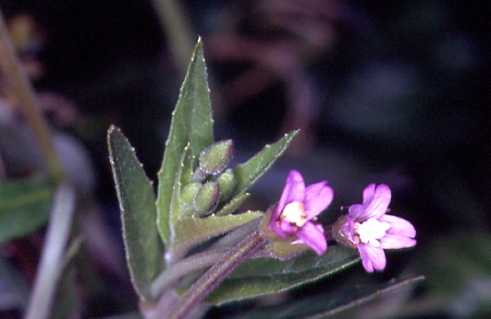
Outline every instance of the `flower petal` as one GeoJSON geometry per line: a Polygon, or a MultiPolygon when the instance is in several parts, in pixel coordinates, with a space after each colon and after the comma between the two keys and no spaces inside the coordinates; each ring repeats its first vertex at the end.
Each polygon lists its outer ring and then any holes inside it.
{"type": "Polygon", "coordinates": [[[380,184],[375,189],[375,184],[369,184],[365,189],[363,193],[363,204],[352,205],[349,210],[349,216],[353,219],[360,222],[366,221],[370,218],[374,218],[378,219],[385,214],[389,205],[391,198],[391,191],[389,187],[384,184],[380,184]]]}
{"type": "Polygon", "coordinates": [[[386,234],[383,238],[379,239],[380,244],[381,242],[381,247],[384,249],[396,249],[412,247],[412,246],[416,245],[416,240],[414,239],[403,236],[390,234],[386,234]]]}
{"type": "Polygon", "coordinates": [[[358,244],[358,250],[362,259],[362,263],[367,272],[373,272],[374,269],[379,270],[383,270],[386,265],[386,259],[384,251],[381,247],[374,247],[368,244],[358,244]]]}
{"type": "Polygon", "coordinates": [[[304,243],[314,250],[315,254],[321,255],[325,252],[327,248],[327,243],[323,231],[322,226],[310,222],[306,222],[300,229],[297,233],[298,239],[291,243],[293,244],[304,243]]]}
{"type": "Polygon", "coordinates": [[[416,235],[416,231],[413,225],[408,221],[402,218],[395,216],[386,214],[382,216],[379,220],[382,222],[387,222],[392,226],[387,232],[387,234],[397,235],[407,237],[414,238],[416,235]]]}
{"type": "MultiPolygon", "coordinates": [[[[339,227],[339,229],[340,235],[346,238],[353,243],[354,243],[354,223],[348,216],[346,219],[346,222],[339,227]]],[[[352,245],[347,245],[350,246],[352,245]]]]}
{"type": "Polygon", "coordinates": [[[275,215],[276,211],[275,210],[272,214],[272,218],[269,222],[268,227],[268,229],[273,230],[278,236],[282,238],[286,238],[287,236],[280,227],[277,222],[278,218],[277,216],[275,219],[273,219],[275,215]]]}
{"type": "Polygon", "coordinates": [[[305,186],[304,181],[302,176],[299,172],[295,170],[291,170],[288,177],[275,213],[272,216],[278,218],[285,206],[289,203],[296,201],[304,203],[305,193],[305,186]]]}
{"type": "Polygon", "coordinates": [[[289,222],[282,220],[280,221],[279,222],[279,227],[284,234],[288,235],[295,234],[298,228],[297,226],[294,226],[289,223],[289,222]]]}
{"type": "Polygon", "coordinates": [[[305,190],[305,201],[304,205],[306,213],[306,219],[310,220],[318,215],[329,206],[332,201],[333,197],[333,191],[331,187],[327,186],[327,182],[323,181],[309,186],[305,190]]]}
{"type": "Polygon", "coordinates": [[[377,185],[373,183],[371,184],[370,184],[364,189],[363,194],[363,204],[367,205],[367,204],[373,200],[373,197],[375,193],[376,186],[377,185]]]}

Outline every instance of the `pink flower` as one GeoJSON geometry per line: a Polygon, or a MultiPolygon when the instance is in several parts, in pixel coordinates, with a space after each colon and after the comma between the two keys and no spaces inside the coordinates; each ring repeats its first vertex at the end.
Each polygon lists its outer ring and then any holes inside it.
{"type": "Polygon", "coordinates": [[[273,230],[280,238],[297,237],[291,244],[306,244],[315,251],[318,255],[322,255],[327,249],[327,244],[322,226],[314,222],[317,216],[328,207],[332,200],[333,196],[333,190],[327,186],[327,182],[323,181],[306,187],[302,176],[299,172],[292,170],[287,179],[282,195],[278,204],[273,210],[269,224],[268,229],[273,230]]]}
{"type": "Polygon", "coordinates": [[[344,223],[339,230],[340,235],[347,239],[351,246],[356,247],[360,254],[363,265],[367,272],[372,272],[375,270],[383,270],[386,265],[386,260],[384,249],[397,249],[411,247],[416,244],[415,236],[416,232],[412,224],[406,220],[395,216],[386,214],[391,198],[391,189],[386,185],[382,184],[377,186],[374,184],[369,184],[365,189],[363,193],[363,203],[350,206],[348,215],[344,223]]]}

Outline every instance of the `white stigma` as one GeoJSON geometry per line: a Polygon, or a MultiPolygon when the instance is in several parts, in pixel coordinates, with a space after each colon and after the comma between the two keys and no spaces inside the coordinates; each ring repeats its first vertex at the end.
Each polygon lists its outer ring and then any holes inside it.
{"type": "Polygon", "coordinates": [[[385,222],[381,222],[374,218],[370,218],[363,223],[359,224],[360,223],[355,223],[355,230],[358,235],[361,242],[367,244],[365,243],[370,243],[371,245],[376,247],[380,247],[379,239],[383,238],[385,235],[387,230],[391,227],[389,223],[385,222]]]}
{"type": "Polygon", "coordinates": [[[287,204],[283,210],[280,217],[281,219],[297,226],[298,227],[302,227],[306,222],[306,215],[304,207],[304,204],[300,202],[293,202],[288,204],[287,204]]]}

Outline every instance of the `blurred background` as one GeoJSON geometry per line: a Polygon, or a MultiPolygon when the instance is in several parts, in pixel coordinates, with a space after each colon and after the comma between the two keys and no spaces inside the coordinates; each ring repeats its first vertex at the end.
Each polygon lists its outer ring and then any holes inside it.
{"type": "MultiPolygon", "coordinates": [[[[491,308],[490,111],[490,16],[485,1],[400,1],[282,0],[190,1],[0,0],[0,6],[18,55],[35,88],[37,102],[52,131],[55,147],[70,178],[87,198],[86,213],[82,216],[90,265],[76,273],[82,318],[100,318],[135,309],[136,303],[126,271],[121,241],[119,214],[108,158],[106,132],[110,124],[118,125],[131,142],[150,179],[156,181],[170,119],[197,35],[203,38],[214,111],[216,140],[231,138],[235,140],[235,163],[239,163],[292,129],[302,129],[286,155],[259,181],[247,206],[263,210],[278,200],[289,169],[300,170],[309,184],[326,178],[335,191],[335,199],[322,221],[327,225],[342,213],[340,207],[361,202],[363,188],[371,182],[388,184],[394,192],[390,211],[412,222],[417,230],[418,246],[408,251],[388,253],[388,269],[380,274],[366,275],[360,265],[348,270],[343,280],[377,282],[407,275],[425,275],[427,281],[395,297],[407,306],[393,310],[383,300],[366,306],[359,311],[370,318],[488,318],[491,308]]],[[[9,180],[28,178],[44,170],[36,143],[9,88],[9,81],[2,72],[0,79],[0,179],[9,180]]],[[[0,318],[18,318],[25,302],[12,287],[31,286],[42,246],[43,228],[25,236],[18,236],[0,245],[0,318]]],[[[240,306],[236,305],[213,311],[208,318],[226,318],[240,306]]],[[[336,283],[326,282],[304,290],[308,294],[335,289],[336,283]]],[[[350,313],[352,319],[360,314],[350,313]]]]}

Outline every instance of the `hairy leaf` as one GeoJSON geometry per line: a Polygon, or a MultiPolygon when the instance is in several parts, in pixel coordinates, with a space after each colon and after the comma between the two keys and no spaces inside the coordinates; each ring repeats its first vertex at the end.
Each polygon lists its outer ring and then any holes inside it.
{"type": "Polygon", "coordinates": [[[176,172],[179,168],[182,152],[189,142],[194,158],[198,158],[201,151],[213,142],[213,122],[211,114],[211,107],[205,62],[203,55],[203,49],[201,40],[198,40],[195,50],[188,68],[172,118],[170,129],[167,141],[161,169],[158,174],[159,180],[157,206],[157,212],[158,216],[157,221],[160,235],[165,243],[169,243],[171,234],[170,229],[172,226],[169,217],[172,189],[175,184],[176,172]]]}
{"type": "Polygon", "coordinates": [[[241,319],[311,319],[336,318],[339,313],[394,292],[401,288],[405,287],[425,279],[420,276],[407,279],[392,281],[388,283],[337,287],[335,291],[331,293],[308,297],[301,300],[293,300],[280,306],[262,307],[262,308],[239,317],[241,319]]]}
{"type": "Polygon", "coordinates": [[[162,248],[156,226],[156,217],[155,198],[151,182],[147,178],[131,146],[120,130],[112,125],[108,132],[108,141],[111,164],[121,211],[123,233],[126,255],[133,285],[140,297],[144,299],[150,296],[148,289],[151,282],[162,268],[162,248]]]}
{"type": "Polygon", "coordinates": [[[181,189],[183,185],[189,182],[193,157],[191,153],[191,149],[188,143],[182,151],[179,162],[180,163],[177,167],[175,173],[175,177],[173,186],[171,190],[171,194],[168,215],[169,224],[173,226],[169,228],[169,239],[168,246],[169,250],[172,250],[176,240],[175,235],[175,225],[181,216],[180,216],[183,204],[181,198],[181,189]]]}
{"type": "MultiPolygon", "coordinates": [[[[232,206],[235,204],[235,200],[247,191],[274,163],[285,151],[290,143],[298,132],[299,131],[294,131],[287,134],[281,139],[275,143],[270,145],[266,145],[261,151],[245,163],[239,165],[234,169],[234,173],[236,180],[236,184],[234,197],[230,201],[232,206]]],[[[231,210],[226,204],[219,214],[231,213],[231,210]]]]}
{"type": "Polygon", "coordinates": [[[221,216],[231,214],[237,210],[243,203],[246,199],[250,197],[250,193],[244,193],[234,197],[223,206],[216,214],[216,215],[221,216]]]}
{"type": "Polygon", "coordinates": [[[311,251],[305,252],[287,261],[283,261],[270,258],[262,258],[250,260],[241,265],[210,294],[206,300],[216,305],[219,305],[227,302],[236,301],[268,294],[281,292],[319,279],[325,277],[342,270],[358,261],[359,259],[357,251],[349,248],[339,246],[330,247],[325,254],[321,256],[317,256],[311,251]]]}
{"type": "Polygon", "coordinates": [[[249,211],[244,213],[235,215],[220,216],[212,215],[205,218],[196,218],[192,217],[180,220],[176,223],[176,245],[179,250],[183,250],[185,251],[190,248],[214,237],[225,233],[264,215],[264,213],[259,211],[249,211]]]}

